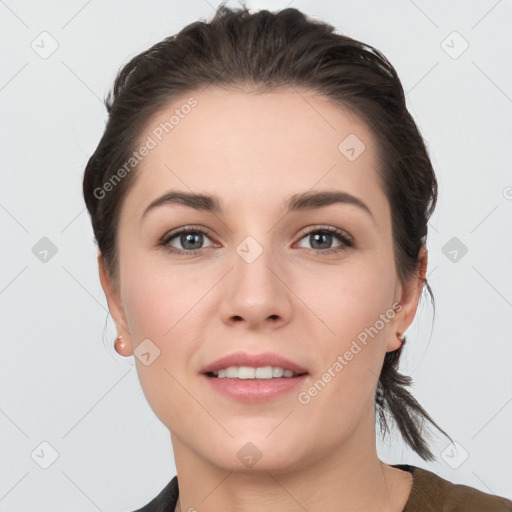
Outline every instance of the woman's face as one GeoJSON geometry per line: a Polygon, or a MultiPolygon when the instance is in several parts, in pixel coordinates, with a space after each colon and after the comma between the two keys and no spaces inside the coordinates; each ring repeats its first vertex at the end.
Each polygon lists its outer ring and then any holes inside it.
{"type": "MultiPolygon", "coordinates": [[[[394,266],[390,207],[378,180],[375,141],[359,118],[311,92],[290,89],[261,94],[209,88],[187,96],[157,114],[139,140],[149,148],[139,163],[136,179],[123,202],[118,229],[119,267],[119,291],[114,293],[100,257],[100,277],[119,331],[128,343],[126,355],[134,354],[142,389],[156,415],[170,430],[178,465],[180,457],[198,460],[232,471],[259,470],[303,468],[319,460],[338,460],[341,452],[347,456],[354,447],[373,446],[374,424],[374,393],[385,352],[399,348],[397,333],[404,333],[414,316],[420,289],[416,280],[402,288],[394,266]],[[267,357],[269,353],[285,358],[307,373],[303,376],[253,380],[208,376],[203,371],[216,360],[241,352],[251,356],[265,354],[261,360],[221,362],[221,366],[287,367],[267,357]],[[155,202],[171,192],[209,196],[203,200],[155,202]],[[341,201],[312,198],[318,193],[340,194],[341,201]],[[192,108],[183,107],[191,96],[196,99],[192,108]],[[183,227],[189,234],[174,234],[183,227]]],[[[264,369],[257,376],[270,376],[264,369]]]]}

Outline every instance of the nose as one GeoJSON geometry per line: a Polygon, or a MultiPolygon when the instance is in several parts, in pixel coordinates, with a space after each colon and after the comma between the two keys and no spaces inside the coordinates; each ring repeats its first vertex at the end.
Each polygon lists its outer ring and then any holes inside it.
{"type": "Polygon", "coordinates": [[[237,323],[245,324],[246,328],[251,330],[266,329],[275,329],[283,326],[290,322],[293,312],[293,294],[287,281],[287,273],[285,267],[271,251],[254,240],[250,239],[246,244],[242,243],[233,254],[231,270],[223,281],[222,299],[220,306],[220,314],[224,322],[233,325],[237,323]]]}

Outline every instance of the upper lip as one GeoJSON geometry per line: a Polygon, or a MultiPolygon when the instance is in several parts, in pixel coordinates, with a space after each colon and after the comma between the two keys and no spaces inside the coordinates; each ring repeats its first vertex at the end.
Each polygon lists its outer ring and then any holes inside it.
{"type": "Polygon", "coordinates": [[[218,370],[227,368],[231,366],[240,366],[263,367],[267,366],[280,367],[286,370],[290,370],[297,374],[308,373],[306,369],[302,367],[298,364],[284,357],[272,352],[268,352],[252,354],[245,352],[236,352],[222,357],[204,367],[200,372],[203,373],[217,372],[218,370]]]}

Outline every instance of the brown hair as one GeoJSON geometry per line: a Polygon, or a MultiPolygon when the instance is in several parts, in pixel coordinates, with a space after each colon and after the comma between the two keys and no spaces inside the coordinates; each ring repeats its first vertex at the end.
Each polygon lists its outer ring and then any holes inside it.
{"type": "MultiPolygon", "coordinates": [[[[307,17],[297,9],[289,8],[276,12],[266,10],[250,13],[247,8],[231,9],[221,4],[210,22],[197,21],[188,25],[177,34],[166,38],[130,60],[118,73],[112,90],[105,101],[109,116],[103,136],[86,166],[83,183],[84,198],[91,218],[94,234],[109,273],[115,284],[118,278],[117,226],[123,200],[137,172],[124,172],[119,180],[119,170],[129,161],[144,128],[155,113],[175,99],[209,85],[263,92],[282,87],[298,87],[317,92],[355,113],[365,121],[376,139],[380,162],[379,175],[391,208],[395,265],[399,279],[404,283],[419,269],[418,253],[426,238],[428,220],[435,207],[437,198],[437,182],[424,141],[406,106],[403,88],[395,70],[383,54],[371,46],[335,32],[333,26],[307,17]],[[111,183],[107,197],[105,183],[111,183]]],[[[398,367],[402,346],[397,350],[386,353],[376,392],[376,409],[383,434],[389,431],[386,417],[391,415],[406,443],[425,460],[435,459],[423,436],[425,419],[447,436],[406,389],[412,382],[411,378],[398,373],[398,367]]],[[[425,278],[425,283],[434,304],[433,294],[425,278]]]]}

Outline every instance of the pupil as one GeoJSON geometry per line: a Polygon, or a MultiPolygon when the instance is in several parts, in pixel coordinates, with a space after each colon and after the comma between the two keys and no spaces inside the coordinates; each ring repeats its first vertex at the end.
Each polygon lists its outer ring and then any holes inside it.
{"type": "Polygon", "coordinates": [[[202,240],[202,236],[202,234],[198,233],[197,234],[189,233],[188,234],[182,235],[181,238],[181,242],[184,248],[191,249],[195,249],[200,248],[202,240]],[[197,246],[196,246],[191,247],[186,245],[190,242],[193,243],[193,241],[194,237],[201,237],[201,238],[199,238],[199,242],[196,242],[197,246]]]}
{"type": "MultiPolygon", "coordinates": [[[[312,235],[313,237],[314,243],[316,243],[319,237],[327,237],[327,239],[330,243],[330,240],[332,237],[333,236],[327,233],[322,233],[320,234],[316,234],[312,235]]],[[[313,243],[312,245],[314,245],[313,243]]]]}

